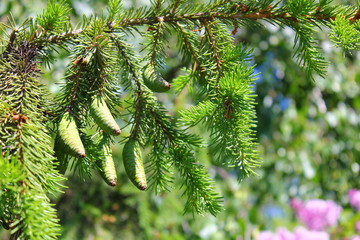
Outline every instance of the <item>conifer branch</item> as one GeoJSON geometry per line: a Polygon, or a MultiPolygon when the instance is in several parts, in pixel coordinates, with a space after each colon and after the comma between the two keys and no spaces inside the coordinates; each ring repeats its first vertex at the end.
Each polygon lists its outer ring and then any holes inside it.
{"type": "Polygon", "coordinates": [[[10,53],[11,50],[13,46],[17,35],[18,29],[17,28],[13,29],[13,30],[10,35],[8,44],[6,48],[6,49],[3,54],[2,54],[4,58],[6,58],[8,53],[10,53]]]}
{"type": "Polygon", "coordinates": [[[214,35],[212,28],[211,29],[211,24],[215,24],[217,23],[213,22],[204,21],[203,24],[205,25],[205,29],[211,46],[212,52],[214,56],[216,65],[217,73],[217,79],[214,87],[217,88],[218,82],[221,77],[223,73],[222,68],[222,63],[220,55],[218,48],[219,43],[217,43],[217,41],[214,35]]]}
{"type": "MultiPolygon", "coordinates": [[[[283,7],[278,7],[270,5],[264,6],[260,9],[256,6],[243,4],[237,4],[235,3],[229,7],[216,7],[216,3],[210,11],[201,11],[193,13],[179,14],[175,14],[173,10],[170,9],[169,13],[159,16],[151,16],[135,18],[124,18],[118,21],[114,20],[109,22],[111,27],[104,31],[109,33],[114,32],[131,27],[146,25],[153,25],[161,23],[186,23],[187,21],[196,22],[202,22],[218,20],[227,22],[229,20],[237,22],[241,25],[241,20],[264,20],[279,24],[292,22],[292,24],[296,24],[300,21],[313,24],[316,23],[321,23],[327,26],[338,17],[341,17],[349,20],[349,22],[353,23],[360,19],[360,15],[359,10],[350,7],[346,8],[340,8],[336,11],[330,11],[327,6],[317,5],[307,13],[301,14],[289,11],[286,5],[283,7]]],[[[63,41],[67,41],[72,38],[76,38],[84,30],[80,29],[78,29],[71,31],[49,36],[48,38],[44,39],[44,35],[39,34],[36,38],[43,39],[44,45],[48,45],[52,43],[60,43],[63,41]]],[[[220,5],[228,3],[230,1],[223,1],[220,5]]],[[[115,16],[111,15],[113,19],[115,16]]]]}
{"type": "MultiPolygon", "coordinates": [[[[0,196],[0,222],[3,227],[11,230],[12,238],[31,239],[56,239],[59,229],[55,213],[46,194],[60,192],[62,178],[56,169],[65,170],[71,160],[80,173],[96,168],[110,185],[116,185],[116,173],[112,164],[109,173],[100,168],[111,158],[110,144],[120,131],[115,120],[120,114],[115,108],[121,104],[119,89],[121,84],[129,97],[127,108],[131,116],[129,121],[131,128],[129,150],[136,150],[129,154],[124,151],[125,161],[134,160],[142,168],[141,147],[150,145],[152,150],[146,167],[150,185],[157,191],[169,190],[174,182],[174,171],[179,172],[182,191],[186,198],[185,210],[200,213],[208,212],[214,215],[221,210],[221,200],[207,171],[196,159],[195,149],[201,146],[202,139],[189,133],[189,129],[202,121],[210,132],[209,143],[211,157],[225,166],[237,168],[240,179],[253,173],[260,163],[254,129],[256,125],[254,85],[254,67],[249,64],[251,53],[243,46],[233,47],[233,38],[228,30],[228,26],[257,25],[265,21],[282,27],[289,26],[296,32],[295,55],[311,76],[313,72],[323,76],[326,64],[314,37],[314,28],[326,26],[332,29],[331,38],[338,45],[348,50],[359,49],[359,10],[352,7],[330,6],[329,1],[302,1],[290,0],[283,4],[266,1],[249,1],[245,4],[228,0],[220,0],[213,3],[193,5],[186,0],[175,0],[169,4],[161,0],[152,1],[152,6],[123,11],[120,0],[109,1],[108,16],[84,18],[83,29],[73,29],[69,17],[70,10],[64,0],[58,3],[50,1],[46,10],[35,19],[13,29],[7,37],[0,59],[0,170],[0,189],[6,189],[0,196]],[[172,118],[153,92],[165,92],[170,86],[166,81],[162,89],[151,86],[149,79],[164,82],[158,70],[165,65],[167,36],[175,31],[178,37],[178,47],[189,73],[174,80],[180,90],[191,84],[196,87],[196,105],[181,112],[180,119],[172,118]],[[71,54],[63,86],[52,105],[48,97],[40,82],[40,60],[50,64],[52,57],[51,50],[59,47],[67,49],[71,54]],[[126,41],[133,30],[145,37],[144,50],[145,58],[141,59],[126,41]],[[48,121],[55,125],[55,154],[51,147],[51,140],[48,121]],[[98,126],[96,135],[89,135],[94,125],[98,126]],[[145,34],[139,26],[149,26],[145,34]]],[[[144,191],[146,187],[145,171],[141,171],[140,180],[145,184],[136,186],[144,191]]],[[[128,176],[132,182],[138,183],[138,176],[128,176]]]]}
{"type": "MultiPolygon", "coordinates": [[[[117,48],[119,55],[119,59],[121,59],[121,64],[131,76],[130,78],[135,82],[135,88],[133,87],[133,91],[135,92],[134,99],[135,97],[134,104],[135,112],[133,112],[133,128],[131,132],[131,139],[139,139],[142,133],[140,128],[141,120],[144,116],[143,115],[143,110],[145,102],[143,89],[143,85],[141,79],[139,75],[139,64],[137,60],[134,55],[133,51],[123,42],[122,42],[120,38],[112,34],[112,40],[117,48]]],[[[126,79],[123,79],[127,88],[133,86],[130,81],[126,79]]]]}
{"type": "Polygon", "coordinates": [[[1,169],[0,174],[0,188],[9,194],[0,195],[1,209],[1,220],[10,227],[13,238],[28,239],[40,239],[44,236],[49,239],[54,239],[58,234],[59,228],[55,214],[55,210],[51,208],[47,194],[59,192],[62,186],[59,182],[63,180],[55,169],[53,162],[53,152],[50,146],[51,139],[45,124],[47,119],[42,115],[47,103],[45,97],[46,95],[39,82],[39,71],[38,66],[39,62],[35,59],[39,49],[29,41],[23,41],[13,38],[13,42],[5,54],[6,58],[1,59],[0,104],[0,143],[2,149],[0,160],[1,169]],[[47,234],[38,230],[47,227],[47,234]],[[20,185],[17,190],[13,185],[20,185]]]}
{"type": "MultiPolygon", "coordinates": [[[[190,14],[176,15],[170,13],[162,16],[151,17],[124,19],[116,25],[120,28],[124,28],[132,26],[145,25],[151,25],[159,23],[161,21],[165,23],[191,21],[200,21],[198,22],[211,21],[216,19],[223,20],[281,20],[291,21],[298,24],[299,18],[307,22],[315,22],[318,20],[329,22],[336,19],[336,14],[332,13],[321,13],[319,7],[314,8],[312,11],[306,14],[298,15],[294,13],[287,12],[285,8],[275,9],[270,5],[263,9],[257,9],[243,4],[239,5],[236,4],[232,7],[240,12],[231,13],[224,11],[221,9],[214,9],[210,12],[199,12],[190,14]]],[[[349,21],[354,22],[360,18],[357,10],[353,9],[346,13],[346,17],[349,21]]]]}
{"type": "Polygon", "coordinates": [[[196,42],[193,40],[199,38],[192,33],[187,30],[184,29],[178,21],[176,24],[176,26],[179,30],[179,34],[184,44],[182,45],[181,46],[182,51],[188,51],[193,59],[194,61],[194,65],[196,65],[201,74],[203,72],[205,68],[203,67],[200,59],[200,55],[195,45],[195,44],[199,42],[196,42]]]}
{"type": "Polygon", "coordinates": [[[149,49],[149,54],[148,59],[149,57],[149,63],[152,67],[156,69],[159,65],[160,66],[163,61],[164,56],[164,54],[165,56],[163,43],[164,39],[164,23],[163,23],[161,18],[160,18],[158,23],[153,25],[148,28],[149,36],[149,45],[145,48],[149,49]]]}
{"type": "Polygon", "coordinates": [[[141,81],[141,77],[139,76],[140,68],[139,60],[133,51],[128,44],[123,41],[120,36],[116,36],[115,34],[111,34],[111,38],[115,45],[118,51],[120,64],[122,68],[126,70],[125,73],[129,73],[131,77],[125,76],[122,80],[124,85],[128,88],[131,86],[131,78],[134,82],[135,80],[136,87],[135,91],[141,92],[143,87],[141,81]]]}

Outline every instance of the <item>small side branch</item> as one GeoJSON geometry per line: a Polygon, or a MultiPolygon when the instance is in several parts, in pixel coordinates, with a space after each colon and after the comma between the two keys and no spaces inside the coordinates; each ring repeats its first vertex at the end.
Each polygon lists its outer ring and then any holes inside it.
{"type": "Polygon", "coordinates": [[[202,77],[205,77],[205,68],[202,64],[200,60],[199,54],[191,43],[191,41],[188,36],[189,33],[183,28],[179,22],[178,23],[177,21],[176,26],[181,34],[181,38],[184,44],[194,60],[194,69],[198,68],[197,69],[199,70],[202,77]]]}
{"type": "Polygon", "coordinates": [[[209,39],[211,45],[212,51],[214,54],[215,59],[216,63],[216,67],[218,72],[217,82],[217,84],[223,72],[222,69],[222,62],[220,56],[220,54],[217,47],[218,45],[217,41],[213,33],[210,23],[208,21],[204,21],[205,29],[209,39]]]}
{"type": "Polygon", "coordinates": [[[129,71],[132,77],[135,82],[139,92],[143,91],[142,90],[142,87],[139,76],[138,75],[136,63],[134,63],[134,59],[131,58],[128,53],[130,52],[128,48],[127,50],[125,45],[114,35],[113,36],[112,34],[111,39],[115,44],[117,48],[119,53],[122,57],[123,60],[129,71]]]}
{"type": "Polygon", "coordinates": [[[6,57],[9,52],[11,52],[11,50],[13,47],[15,40],[17,36],[18,28],[14,28],[10,35],[9,40],[9,42],[4,53],[3,57],[7,58],[6,57]]]}

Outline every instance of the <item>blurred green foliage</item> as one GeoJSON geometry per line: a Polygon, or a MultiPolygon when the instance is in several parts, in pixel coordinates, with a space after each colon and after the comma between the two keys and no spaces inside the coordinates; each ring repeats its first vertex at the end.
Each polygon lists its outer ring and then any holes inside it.
{"type": "MultiPolygon", "coordinates": [[[[347,191],[352,188],[360,188],[359,176],[360,142],[360,52],[345,52],[332,46],[326,31],[319,33],[319,45],[323,50],[329,65],[326,78],[316,77],[313,82],[306,79],[306,75],[294,59],[294,33],[288,28],[281,29],[268,24],[268,28],[256,29],[239,28],[234,36],[238,43],[246,43],[254,49],[253,61],[259,74],[256,86],[257,98],[258,134],[263,165],[258,171],[259,176],[254,176],[238,184],[236,172],[211,165],[212,160],[205,149],[199,153],[199,159],[210,168],[210,173],[216,180],[218,189],[224,197],[225,210],[215,218],[209,215],[203,216],[182,215],[184,201],[177,196],[181,194],[177,191],[155,195],[152,191],[140,192],[129,183],[121,163],[121,144],[113,145],[114,155],[119,170],[118,177],[119,186],[110,189],[95,173],[93,179],[83,182],[76,176],[68,175],[67,188],[64,194],[55,199],[63,231],[62,239],[239,239],[252,239],[258,231],[265,229],[275,229],[281,225],[290,229],[299,224],[296,220],[289,204],[291,198],[309,199],[313,198],[332,199],[348,208],[347,191]]],[[[1,0],[0,5],[1,21],[7,21],[10,12],[17,23],[42,11],[46,4],[46,0],[1,0]]],[[[72,18],[74,23],[78,23],[82,15],[96,11],[99,15],[106,4],[106,0],[69,1],[73,9],[72,18]]],[[[66,63],[65,57],[63,62],[59,61],[55,62],[51,71],[44,67],[44,81],[54,93],[57,89],[55,82],[62,77],[66,63]]],[[[172,93],[158,96],[168,108],[184,109],[191,100],[190,95],[181,94],[177,96],[172,93]]],[[[348,236],[356,230],[352,227],[359,216],[354,214],[354,210],[347,208],[340,223],[345,227],[338,236],[348,236]]],[[[169,48],[168,67],[165,74],[170,80],[180,68],[177,53],[169,48]]],[[[124,2],[124,6],[143,4],[147,3],[137,0],[124,2]]],[[[60,56],[66,56],[67,52],[60,52],[60,56]]],[[[5,240],[8,236],[0,230],[5,240]]],[[[200,127],[192,131],[202,132],[200,127]]]]}

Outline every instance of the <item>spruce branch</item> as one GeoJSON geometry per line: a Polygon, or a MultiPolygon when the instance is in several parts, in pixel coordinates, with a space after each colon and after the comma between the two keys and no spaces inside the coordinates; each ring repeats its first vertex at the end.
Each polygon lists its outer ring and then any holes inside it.
{"type": "MultiPolygon", "coordinates": [[[[233,47],[234,41],[227,27],[256,26],[266,22],[282,27],[289,26],[296,32],[295,54],[310,76],[315,72],[323,77],[326,64],[314,37],[315,30],[324,27],[332,29],[331,37],[336,44],[350,50],[359,48],[359,10],[353,7],[332,6],[328,0],[318,2],[290,0],[285,3],[268,0],[240,2],[221,0],[203,4],[191,4],[186,0],[175,0],[168,3],[162,0],[152,1],[151,6],[124,11],[120,0],[110,0],[107,16],[84,18],[81,29],[74,29],[70,23],[69,14],[70,10],[65,1],[50,1],[46,10],[35,19],[28,20],[18,27],[13,24],[11,33],[7,35],[0,57],[0,170],[0,203],[0,224],[10,230],[14,239],[55,239],[59,232],[56,216],[46,194],[60,192],[62,177],[55,168],[66,168],[71,161],[81,174],[96,168],[110,185],[115,185],[116,173],[112,166],[109,174],[103,170],[104,159],[109,160],[111,156],[110,144],[114,141],[112,133],[120,131],[114,119],[121,115],[116,109],[121,103],[119,91],[121,85],[128,96],[127,108],[131,116],[129,122],[132,126],[129,140],[137,142],[133,146],[151,146],[146,168],[150,184],[156,192],[171,189],[175,179],[175,172],[179,172],[182,191],[186,198],[185,211],[216,214],[221,210],[221,200],[207,171],[196,159],[196,149],[202,145],[203,139],[189,133],[190,128],[202,122],[210,132],[209,143],[209,153],[222,165],[236,168],[240,179],[253,173],[260,163],[255,136],[256,119],[253,86],[255,78],[254,67],[249,64],[251,53],[243,46],[233,47]],[[168,36],[174,33],[178,38],[178,50],[182,56],[187,75],[180,76],[174,81],[179,92],[189,85],[196,88],[196,104],[189,109],[182,111],[180,119],[171,116],[146,81],[149,75],[153,78],[161,78],[157,70],[165,65],[168,36]],[[53,57],[51,51],[60,47],[66,49],[71,55],[63,86],[53,104],[47,97],[47,93],[40,83],[40,60],[50,64],[53,57]],[[142,60],[135,52],[136,47],[127,43],[127,37],[132,35],[135,30],[145,39],[143,50],[146,56],[142,60]],[[57,134],[55,141],[55,154],[51,147],[52,138],[48,126],[48,122],[55,123],[53,129],[57,134]],[[86,150],[71,154],[73,139],[86,150]],[[64,129],[71,127],[76,136],[64,137],[64,129]],[[106,111],[107,122],[101,122],[99,108],[106,111]],[[143,25],[148,27],[144,34],[143,25]]],[[[139,157],[140,151],[138,147],[132,156],[139,157]]],[[[140,189],[146,189],[145,183],[140,189]]],[[[131,176],[132,182],[137,177],[131,176]]],[[[143,172],[141,178],[146,178],[143,172]]]]}
{"type": "MultiPolygon", "coordinates": [[[[102,125],[100,116],[94,116],[97,112],[96,108],[101,108],[107,111],[106,116],[112,118],[112,114],[119,115],[114,106],[120,105],[119,99],[116,75],[115,74],[120,70],[116,64],[115,47],[112,41],[110,34],[103,32],[103,28],[106,24],[105,20],[96,18],[89,22],[90,26],[86,30],[82,31],[81,36],[73,41],[74,49],[72,60],[68,67],[68,70],[63,89],[57,97],[57,115],[62,116],[66,112],[72,116],[76,123],[76,127],[82,142],[88,147],[88,157],[81,159],[77,159],[73,161],[74,168],[79,170],[80,175],[90,175],[90,169],[96,167],[94,165],[98,158],[97,152],[102,150],[93,146],[97,139],[91,139],[86,133],[87,129],[91,128],[94,120],[100,128],[103,127],[108,132],[116,135],[120,133],[120,129],[116,125],[114,121],[108,121],[102,125]],[[93,104],[97,98],[102,104],[93,104]],[[115,128],[105,125],[111,123],[115,128]]],[[[59,125],[56,130],[58,133],[56,149],[57,156],[60,160],[61,165],[64,170],[69,163],[69,158],[64,150],[61,146],[61,130],[59,125]]],[[[80,155],[85,157],[85,154],[80,155]]]]}
{"type": "Polygon", "coordinates": [[[164,24],[161,19],[158,20],[160,21],[156,24],[149,26],[148,31],[148,45],[143,49],[146,50],[150,53],[149,54],[146,60],[148,60],[150,65],[155,69],[162,65],[163,65],[165,56],[164,48],[165,40],[165,32],[163,31],[166,31],[164,24]]]}
{"type": "Polygon", "coordinates": [[[205,27],[206,32],[210,42],[212,51],[211,52],[213,53],[216,65],[217,73],[218,77],[217,82],[215,85],[215,88],[218,82],[218,80],[221,76],[223,74],[222,67],[222,63],[219,50],[218,48],[219,44],[217,41],[217,40],[214,35],[211,25],[216,24],[216,22],[212,22],[212,23],[205,20],[203,23],[205,27]]]}
{"type": "MultiPolygon", "coordinates": [[[[172,182],[171,170],[165,167],[175,165],[183,179],[184,193],[187,197],[186,211],[195,211],[199,213],[209,212],[215,215],[220,209],[220,198],[211,186],[213,185],[204,168],[200,165],[195,163],[194,157],[190,150],[190,146],[199,146],[199,139],[180,130],[174,125],[169,117],[165,115],[165,111],[150,92],[143,87],[141,90],[137,89],[138,93],[134,102],[129,110],[134,114],[132,119],[133,127],[131,131],[130,139],[136,139],[141,142],[149,143],[153,145],[153,151],[149,160],[151,161],[147,168],[150,173],[148,176],[150,180],[149,181],[156,192],[169,189],[169,186],[172,182]],[[181,151],[173,152],[178,146],[183,145],[181,151]],[[170,158],[166,155],[171,154],[170,158]],[[182,164],[176,162],[183,162],[182,164]]],[[[140,85],[143,83],[139,81],[140,85]]]]}
{"type": "Polygon", "coordinates": [[[349,21],[343,17],[337,17],[333,22],[334,26],[333,28],[330,36],[332,40],[336,45],[337,46],[342,47],[346,50],[349,51],[355,49],[359,49],[360,45],[360,34],[358,28],[356,28],[356,24],[349,24],[349,21]]]}
{"type": "Polygon", "coordinates": [[[314,32],[313,28],[309,25],[304,24],[295,26],[294,29],[296,31],[295,44],[297,44],[297,49],[295,53],[299,63],[306,69],[307,74],[310,78],[314,75],[311,73],[315,72],[324,78],[324,70],[326,69],[327,63],[324,58],[320,52],[316,42],[311,37],[314,32]]]}
{"type": "MultiPolygon", "coordinates": [[[[170,165],[174,165],[181,175],[183,183],[181,186],[185,188],[184,193],[187,197],[187,202],[185,206],[185,212],[195,212],[200,213],[209,212],[215,216],[221,209],[221,198],[214,189],[214,183],[212,182],[203,166],[196,162],[194,155],[191,151],[191,146],[199,146],[199,139],[194,136],[189,135],[177,129],[164,114],[163,111],[153,109],[149,112],[153,118],[153,123],[150,134],[152,142],[156,148],[161,148],[164,155],[162,161],[169,161],[170,165]],[[169,160],[164,159],[167,152],[172,156],[169,160]]],[[[171,183],[171,178],[156,178],[154,187],[161,186],[166,189],[167,184],[171,183]]],[[[163,168],[158,170],[164,173],[163,168]]]]}
{"type": "Polygon", "coordinates": [[[201,58],[199,50],[197,46],[200,44],[199,37],[199,35],[196,35],[193,29],[187,29],[187,25],[182,26],[178,21],[175,26],[178,30],[179,38],[179,42],[178,44],[181,52],[183,56],[187,56],[188,55],[193,59],[194,63],[194,64],[200,72],[204,72],[204,68],[202,65],[200,58],[201,58]]]}
{"type": "Polygon", "coordinates": [[[126,43],[122,38],[122,36],[121,36],[113,34],[112,33],[111,38],[118,51],[119,57],[118,59],[119,61],[120,66],[123,70],[123,75],[122,82],[125,86],[127,88],[132,87],[131,80],[135,81],[137,90],[141,92],[142,91],[142,87],[141,78],[139,74],[141,66],[140,65],[140,61],[129,44],[126,43]]]}
{"type": "Polygon", "coordinates": [[[59,182],[64,180],[55,169],[53,153],[51,146],[51,138],[46,123],[48,119],[43,114],[49,106],[49,102],[46,98],[46,93],[39,80],[39,63],[36,59],[39,50],[35,43],[14,37],[10,46],[2,56],[0,74],[0,144],[2,148],[1,160],[3,167],[1,173],[6,176],[1,176],[0,186],[6,194],[1,194],[0,199],[3,214],[0,219],[11,229],[13,239],[56,239],[59,233],[59,226],[57,222],[55,211],[50,204],[47,194],[59,192],[62,186],[59,182]],[[12,165],[13,169],[9,169],[8,164],[12,165]],[[43,232],[38,229],[49,229],[43,232]],[[19,188],[14,188],[17,184],[19,188]]]}
{"type": "Polygon", "coordinates": [[[210,144],[211,155],[215,157],[218,162],[228,166],[237,167],[240,171],[240,179],[254,172],[253,169],[259,166],[260,162],[256,152],[256,142],[254,136],[254,131],[252,128],[256,126],[254,107],[254,96],[250,87],[253,80],[253,68],[245,61],[251,52],[244,50],[241,46],[237,48],[233,47],[226,51],[229,54],[223,54],[223,68],[227,70],[220,79],[218,90],[207,98],[189,109],[181,112],[180,122],[185,126],[191,127],[203,121],[211,133],[210,144]]]}
{"type": "MultiPolygon", "coordinates": [[[[234,4],[233,9],[239,10],[239,12],[231,13],[221,8],[217,9],[212,9],[208,12],[200,12],[180,15],[168,14],[162,16],[138,18],[126,18],[115,24],[120,28],[124,28],[132,26],[147,25],[157,24],[161,21],[165,23],[172,22],[195,21],[203,22],[204,21],[210,21],[216,19],[221,21],[228,20],[272,20],[281,22],[285,20],[297,23],[299,18],[308,22],[316,22],[319,20],[323,22],[329,22],[336,19],[336,14],[332,12],[319,11],[318,6],[316,6],[307,13],[298,16],[297,12],[289,12],[285,7],[277,9],[270,5],[269,5],[263,9],[258,9],[242,4],[234,4]]],[[[359,19],[359,12],[354,8],[348,8],[344,15],[349,21],[354,22],[359,19]]]]}
{"type": "MultiPolygon", "coordinates": [[[[212,5],[211,4],[206,6],[202,5],[199,8],[204,10],[192,13],[177,14],[169,8],[169,13],[162,15],[151,16],[153,8],[148,9],[142,8],[132,10],[126,15],[114,14],[120,12],[121,6],[119,1],[113,0],[109,7],[109,16],[105,31],[108,32],[117,32],[123,29],[131,28],[144,25],[152,25],[162,23],[186,23],[187,21],[196,22],[200,22],[218,20],[222,22],[232,21],[241,25],[244,20],[264,20],[279,24],[285,24],[289,25],[291,23],[296,24],[301,21],[313,24],[319,23],[328,26],[338,17],[344,18],[353,23],[357,21],[360,17],[359,11],[355,8],[349,7],[332,7],[328,1],[322,1],[316,5],[313,4],[311,9],[305,8],[307,12],[303,9],[297,12],[298,6],[289,4],[284,6],[279,7],[279,4],[274,4],[268,3],[264,5],[255,4],[251,3],[247,5],[242,3],[238,3],[229,1],[220,1],[212,5]]],[[[68,36],[63,38],[59,36],[58,38],[54,37],[46,41],[60,41],[61,39],[66,40],[70,37],[76,38],[79,33],[83,30],[75,30],[68,36]]],[[[38,38],[46,40],[42,35],[39,35],[38,38]]],[[[179,5],[181,1],[174,3],[179,5]]]]}
{"type": "MultiPolygon", "coordinates": [[[[282,6],[280,4],[267,1],[261,3],[253,2],[246,4],[227,1],[218,1],[213,4],[202,5],[197,8],[184,8],[189,12],[185,13],[180,12],[177,14],[172,12],[175,6],[163,7],[164,4],[158,3],[149,8],[132,9],[128,14],[115,14],[115,10],[119,10],[121,6],[120,1],[113,1],[109,9],[109,21],[104,26],[104,30],[109,33],[127,31],[131,29],[138,31],[135,27],[143,25],[155,26],[160,25],[183,23],[190,21],[196,24],[208,22],[218,21],[228,25],[232,24],[236,28],[242,25],[256,25],[255,20],[264,20],[280,26],[287,25],[291,27],[298,33],[302,31],[305,35],[299,36],[299,45],[297,54],[301,64],[306,68],[308,73],[315,72],[322,75],[325,62],[317,62],[314,57],[319,56],[313,41],[308,39],[306,31],[300,29],[299,25],[306,25],[308,29],[324,26],[329,27],[333,27],[333,21],[338,17],[347,19],[350,24],[356,22],[359,17],[357,9],[350,7],[332,7],[328,1],[322,1],[318,3],[311,1],[305,3],[294,1],[290,1],[286,4],[282,6]],[[303,51],[301,45],[311,46],[312,51],[303,51]],[[199,7],[202,11],[197,11],[199,7]],[[313,65],[316,69],[311,69],[313,65]],[[158,15],[153,13],[157,11],[158,15]]],[[[45,41],[57,42],[64,38],[54,36],[44,40],[43,45],[50,45],[45,41]]],[[[44,39],[43,35],[35,35],[40,39],[44,39]]],[[[59,14],[67,11],[59,9],[59,14]]],[[[76,35],[70,34],[75,39],[76,35]]],[[[152,57],[152,62],[157,58],[152,57]]],[[[219,61],[216,66],[219,68],[219,61]]],[[[156,51],[152,51],[153,55],[156,51]]],[[[175,2],[174,4],[181,4],[175,2]]],[[[71,32],[78,32],[76,30],[71,32]]]]}
{"type": "Polygon", "coordinates": [[[209,212],[213,215],[215,215],[222,210],[222,198],[216,193],[214,185],[211,179],[207,175],[206,171],[202,165],[197,164],[194,160],[194,156],[189,150],[186,146],[180,143],[180,144],[172,146],[170,153],[172,157],[175,166],[183,177],[183,181],[182,185],[185,189],[183,194],[187,195],[188,198],[185,207],[184,212],[195,212],[201,214],[205,212],[209,212]]]}

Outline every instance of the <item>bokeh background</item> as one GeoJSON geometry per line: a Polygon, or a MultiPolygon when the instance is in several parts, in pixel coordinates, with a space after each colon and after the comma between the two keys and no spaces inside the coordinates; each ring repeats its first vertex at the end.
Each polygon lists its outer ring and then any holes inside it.
{"type": "MultiPolygon", "coordinates": [[[[355,224],[360,218],[356,210],[349,205],[348,191],[353,188],[359,189],[360,125],[360,52],[346,53],[332,45],[328,38],[329,30],[319,28],[318,43],[329,63],[326,78],[315,76],[313,80],[309,79],[294,57],[294,32],[288,28],[280,28],[264,22],[264,28],[253,28],[241,27],[234,36],[236,44],[241,43],[254,50],[252,61],[258,74],[256,84],[258,125],[257,130],[260,154],[263,161],[262,167],[257,170],[258,176],[253,176],[238,183],[236,170],[219,167],[207,153],[207,149],[201,149],[198,154],[199,161],[207,167],[211,175],[216,181],[218,191],[224,196],[224,204],[225,210],[216,217],[209,215],[202,216],[183,213],[184,199],[180,197],[181,193],[175,186],[174,191],[156,194],[152,191],[140,192],[128,180],[122,166],[121,154],[122,146],[119,142],[113,146],[114,156],[118,169],[118,185],[114,188],[108,187],[95,173],[91,179],[82,180],[68,172],[64,194],[53,197],[63,229],[61,239],[71,240],[76,239],[173,239],[255,239],[261,231],[268,230],[274,231],[281,226],[291,230],[303,224],[296,217],[290,205],[291,199],[296,198],[303,200],[316,199],[332,200],[343,207],[342,213],[337,226],[327,229],[332,239],[347,239],[356,234],[355,224]]],[[[7,23],[10,13],[18,25],[29,17],[34,17],[46,7],[46,0],[0,0],[0,21],[7,23]]],[[[83,14],[88,15],[94,12],[101,15],[108,1],[102,0],[67,0],[73,10],[71,17],[75,27],[80,22],[83,14]]],[[[60,51],[51,69],[43,66],[43,81],[54,95],[58,89],[58,84],[64,74],[68,53],[60,51]]],[[[172,113],[185,108],[192,100],[191,95],[186,91],[178,95],[172,90],[166,94],[158,94],[159,98],[172,113]]],[[[170,81],[185,64],[178,62],[181,58],[173,47],[169,47],[167,65],[164,69],[163,75],[170,81]]],[[[126,0],[123,8],[148,4],[148,1],[136,0],[126,0]]],[[[139,46],[140,38],[129,38],[129,42],[139,46]]],[[[8,234],[0,229],[0,237],[7,240],[8,234]]],[[[202,133],[202,125],[192,130],[197,133],[202,133]]],[[[355,4],[354,0],[333,3],[355,4]]],[[[119,120],[119,125],[124,126],[125,117],[119,120]]],[[[123,134],[127,134],[128,129],[124,129],[123,134]]],[[[116,142],[122,141],[120,136],[116,142]]],[[[169,44],[176,44],[175,40],[169,44]]]]}

